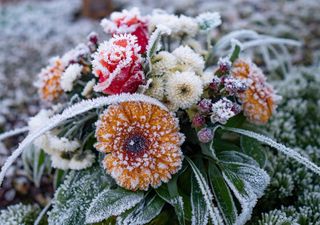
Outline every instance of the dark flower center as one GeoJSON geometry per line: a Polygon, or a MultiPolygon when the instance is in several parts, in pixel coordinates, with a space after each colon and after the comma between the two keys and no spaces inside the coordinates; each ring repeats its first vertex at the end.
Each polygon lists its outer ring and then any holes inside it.
{"type": "Polygon", "coordinates": [[[148,148],[149,142],[147,138],[146,138],[142,135],[138,133],[132,133],[134,134],[130,134],[128,138],[127,137],[124,143],[124,146],[123,146],[125,150],[131,153],[138,153],[142,152],[148,148]]]}

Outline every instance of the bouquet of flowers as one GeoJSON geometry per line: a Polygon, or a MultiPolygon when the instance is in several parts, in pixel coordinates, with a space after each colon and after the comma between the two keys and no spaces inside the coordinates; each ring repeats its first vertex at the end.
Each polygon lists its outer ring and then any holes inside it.
{"type": "MultiPolygon", "coordinates": [[[[265,145],[269,145],[299,162],[314,172],[320,174],[320,168],[297,152],[261,134],[260,126],[267,123],[273,113],[280,98],[268,83],[263,71],[249,59],[241,56],[241,50],[247,46],[254,46],[254,42],[243,44],[229,37],[219,41],[214,40],[214,31],[221,23],[220,15],[216,13],[205,13],[193,18],[182,15],[178,16],[155,10],[151,15],[142,16],[136,8],[129,11],[114,12],[109,19],[103,19],[101,24],[105,32],[110,35],[110,40],[100,40],[96,34],[90,34],[88,42],[79,45],[62,56],[53,58],[48,66],[42,70],[36,83],[41,98],[44,102],[44,108],[29,121],[28,127],[19,129],[0,135],[0,140],[19,133],[29,131],[28,135],[8,159],[0,173],[1,184],[6,172],[15,159],[22,153],[26,171],[38,186],[43,174],[53,174],[55,193],[54,197],[42,211],[35,207],[36,213],[32,213],[32,206],[23,212],[24,206],[18,205],[17,210],[22,208],[16,223],[24,224],[24,217],[29,219],[32,214],[36,224],[230,224],[244,224],[250,219],[254,207],[268,185],[270,179],[264,168],[266,164],[265,145]],[[226,48],[231,40],[231,47],[225,56],[215,50],[226,48]]],[[[2,221],[15,220],[2,213],[2,221]]],[[[260,36],[260,42],[268,37],[260,36]]]]}

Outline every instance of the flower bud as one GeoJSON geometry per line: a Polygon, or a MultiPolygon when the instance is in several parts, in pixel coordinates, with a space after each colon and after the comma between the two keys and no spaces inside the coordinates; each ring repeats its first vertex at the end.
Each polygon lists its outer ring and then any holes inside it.
{"type": "Polygon", "coordinates": [[[199,111],[203,113],[209,113],[211,109],[212,105],[212,103],[210,99],[202,99],[198,104],[197,106],[199,111]]]}
{"type": "Polygon", "coordinates": [[[196,128],[198,128],[204,126],[205,122],[206,122],[204,116],[198,113],[193,117],[192,121],[192,125],[196,128]]]}
{"type": "Polygon", "coordinates": [[[206,143],[210,142],[213,138],[213,131],[211,129],[207,128],[204,128],[200,130],[197,135],[200,142],[205,143],[206,143]]]}
{"type": "Polygon", "coordinates": [[[216,76],[214,76],[211,83],[209,85],[210,89],[212,89],[212,90],[217,92],[219,89],[219,85],[220,87],[221,82],[220,78],[216,76]]]}

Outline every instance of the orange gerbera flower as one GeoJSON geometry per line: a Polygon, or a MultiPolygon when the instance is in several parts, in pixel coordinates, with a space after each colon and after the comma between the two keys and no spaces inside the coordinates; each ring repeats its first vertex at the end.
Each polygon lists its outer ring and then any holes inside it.
{"type": "Polygon", "coordinates": [[[267,83],[266,78],[261,70],[253,63],[242,59],[238,59],[233,65],[232,74],[234,77],[247,80],[248,89],[244,93],[240,95],[240,98],[243,103],[243,108],[244,114],[250,121],[258,124],[262,124],[267,122],[272,115],[273,112],[276,107],[276,101],[277,97],[272,87],[267,83]]]}
{"type": "Polygon", "coordinates": [[[181,167],[183,156],[180,147],[183,136],[178,132],[179,128],[176,119],[168,112],[162,109],[158,106],[142,102],[124,102],[117,105],[112,105],[101,115],[97,125],[96,134],[97,142],[95,146],[98,150],[107,153],[103,163],[106,170],[116,181],[121,186],[130,190],[147,190],[149,186],[158,187],[163,182],[168,182],[172,174],[176,173],[181,167]]]}
{"type": "Polygon", "coordinates": [[[43,69],[42,70],[38,76],[39,76],[39,80],[40,80],[38,84],[39,90],[40,95],[43,100],[49,101],[53,101],[57,99],[62,95],[63,91],[60,85],[60,81],[62,73],[63,73],[64,67],[60,58],[56,58],[49,66],[43,69]]]}

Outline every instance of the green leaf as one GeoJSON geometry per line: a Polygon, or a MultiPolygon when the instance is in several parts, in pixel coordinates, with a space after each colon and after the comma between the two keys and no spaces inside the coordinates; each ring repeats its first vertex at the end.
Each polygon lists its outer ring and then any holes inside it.
{"type": "Polygon", "coordinates": [[[255,139],[261,142],[270,146],[292,158],[317,174],[320,175],[320,167],[294,150],[285,146],[285,145],[278,143],[270,138],[261,134],[253,132],[249,130],[240,129],[234,128],[222,127],[223,129],[247,136],[255,139]]]}
{"type": "Polygon", "coordinates": [[[169,208],[164,207],[161,213],[155,218],[150,222],[149,221],[148,225],[169,225],[167,224],[174,225],[178,225],[178,221],[176,219],[175,212],[169,208]]]}
{"type": "Polygon", "coordinates": [[[56,169],[55,174],[54,172],[54,176],[53,185],[55,190],[60,186],[63,181],[64,177],[65,177],[66,173],[64,170],[56,169]]]}
{"type": "Polygon", "coordinates": [[[253,191],[258,198],[262,196],[264,191],[268,184],[270,180],[269,176],[264,170],[259,168],[259,167],[247,164],[239,163],[224,163],[224,168],[225,168],[230,171],[231,171],[235,174],[252,188],[253,189],[249,191],[253,191]]]}
{"type": "Polygon", "coordinates": [[[241,127],[246,120],[246,117],[242,114],[244,113],[240,113],[235,116],[230,118],[224,126],[229,127],[241,127]]]}
{"type": "Polygon", "coordinates": [[[184,206],[184,217],[186,221],[190,221],[192,220],[192,216],[191,201],[190,195],[187,195],[183,193],[181,193],[181,196],[183,200],[184,206]]]}
{"type": "Polygon", "coordinates": [[[178,191],[177,182],[178,176],[174,176],[168,183],[168,190],[170,197],[170,203],[174,208],[180,225],[185,225],[185,220],[184,203],[183,199],[180,195],[178,191]]]}
{"type": "Polygon", "coordinates": [[[235,44],[233,51],[230,57],[230,61],[233,62],[238,58],[240,53],[241,49],[239,45],[235,44]]]}
{"type": "Polygon", "coordinates": [[[37,188],[38,186],[39,188],[41,179],[46,170],[49,166],[49,160],[47,156],[44,152],[44,151],[32,144],[31,144],[29,148],[26,149],[23,153],[22,157],[25,171],[32,180],[36,186],[37,188]]]}
{"type": "Polygon", "coordinates": [[[221,166],[224,179],[240,203],[242,210],[237,219],[236,224],[245,224],[251,217],[252,211],[256,203],[258,198],[262,196],[264,191],[269,183],[270,179],[267,173],[263,170],[256,166],[241,163],[233,162],[223,162],[221,166]]]}
{"type": "Polygon", "coordinates": [[[151,60],[152,56],[156,53],[159,48],[159,44],[162,35],[168,32],[162,28],[160,28],[158,27],[151,35],[149,39],[147,51],[146,56],[146,66],[148,70],[147,73],[147,75],[151,73],[152,69],[152,65],[151,60]]]}
{"type": "Polygon", "coordinates": [[[135,225],[145,224],[149,222],[153,219],[158,215],[159,215],[165,203],[166,202],[159,197],[159,196],[155,195],[150,198],[146,199],[133,208],[128,210],[124,213],[120,215],[117,219],[118,224],[130,224],[135,225]]]}
{"type": "Polygon", "coordinates": [[[229,142],[231,141],[227,141],[219,139],[214,139],[213,144],[213,148],[218,151],[241,151],[241,148],[238,146],[232,143],[229,142]]]}
{"type": "Polygon", "coordinates": [[[37,187],[41,186],[40,185],[40,182],[43,174],[47,165],[47,158],[45,152],[42,150],[40,150],[35,152],[34,166],[32,167],[34,168],[33,173],[33,179],[37,187]]]}
{"type": "Polygon", "coordinates": [[[202,194],[201,190],[197,181],[194,174],[193,176],[192,174],[191,181],[191,197],[192,217],[192,225],[205,224],[209,223],[208,222],[208,209],[205,201],[202,194]]]}
{"type": "Polygon", "coordinates": [[[216,202],[217,202],[218,206],[226,224],[231,224],[229,225],[235,224],[237,216],[237,210],[230,191],[224,180],[224,179],[219,169],[213,163],[209,163],[209,167],[208,172],[210,182],[212,187],[216,202]]]}
{"type": "Polygon", "coordinates": [[[160,188],[155,189],[158,196],[174,207],[176,215],[179,221],[179,224],[185,224],[185,220],[184,203],[183,197],[178,193],[177,180],[177,176],[174,177],[174,178],[170,180],[168,184],[164,184],[159,187],[160,188]]]}
{"type": "Polygon", "coordinates": [[[241,136],[240,143],[241,143],[241,147],[244,153],[250,156],[258,162],[261,168],[263,168],[265,167],[267,158],[265,152],[264,153],[264,148],[261,143],[256,140],[255,139],[244,136],[241,136]]]}
{"type": "Polygon", "coordinates": [[[171,204],[174,208],[180,225],[184,225],[185,224],[184,211],[184,202],[182,197],[180,196],[176,196],[171,199],[171,204]]]}
{"type": "Polygon", "coordinates": [[[259,164],[252,158],[251,157],[244,154],[240,152],[236,151],[222,151],[224,152],[220,152],[218,155],[219,160],[225,162],[237,162],[241,163],[248,164],[259,167],[259,164]]]}
{"type": "Polygon", "coordinates": [[[189,163],[194,173],[195,177],[197,181],[202,194],[203,199],[205,202],[208,209],[209,215],[211,219],[212,224],[221,224],[222,220],[222,219],[218,210],[213,204],[212,199],[213,201],[213,197],[210,188],[201,172],[190,158],[186,157],[187,162],[189,163]]]}
{"type": "MultiPolygon", "coordinates": [[[[38,214],[40,211],[39,207],[36,205],[24,205],[21,203],[9,206],[5,209],[0,210],[0,224],[3,225],[33,225],[36,219],[38,214]]],[[[46,223],[43,219],[40,224],[43,225],[46,223]]]]}
{"type": "Polygon", "coordinates": [[[98,223],[94,223],[93,225],[116,225],[116,217],[111,217],[103,221],[98,223]]]}
{"type": "Polygon", "coordinates": [[[161,186],[156,189],[155,190],[159,197],[160,197],[165,201],[170,204],[171,204],[171,198],[170,194],[168,190],[168,186],[166,184],[162,184],[161,186]]]}
{"type": "Polygon", "coordinates": [[[92,200],[104,189],[112,182],[111,178],[106,175],[104,170],[98,166],[94,166],[88,169],[79,171],[71,171],[66,177],[64,181],[57,190],[54,196],[53,202],[53,206],[52,210],[48,213],[49,217],[48,219],[49,225],[72,225],[85,224],[86,213],[89,207],[92,200]]]}
{"type": "Polygon", "coordinates": [[[92,201],[88,210],[86,214],[86,223],[95,223],[100,222],[112,216],[117,216],[138,204],[144,197],[143,192],[134,192],[123,189],[119,187],[115,189],[110,189],[108,188],[104,190],[92,201]]]}

